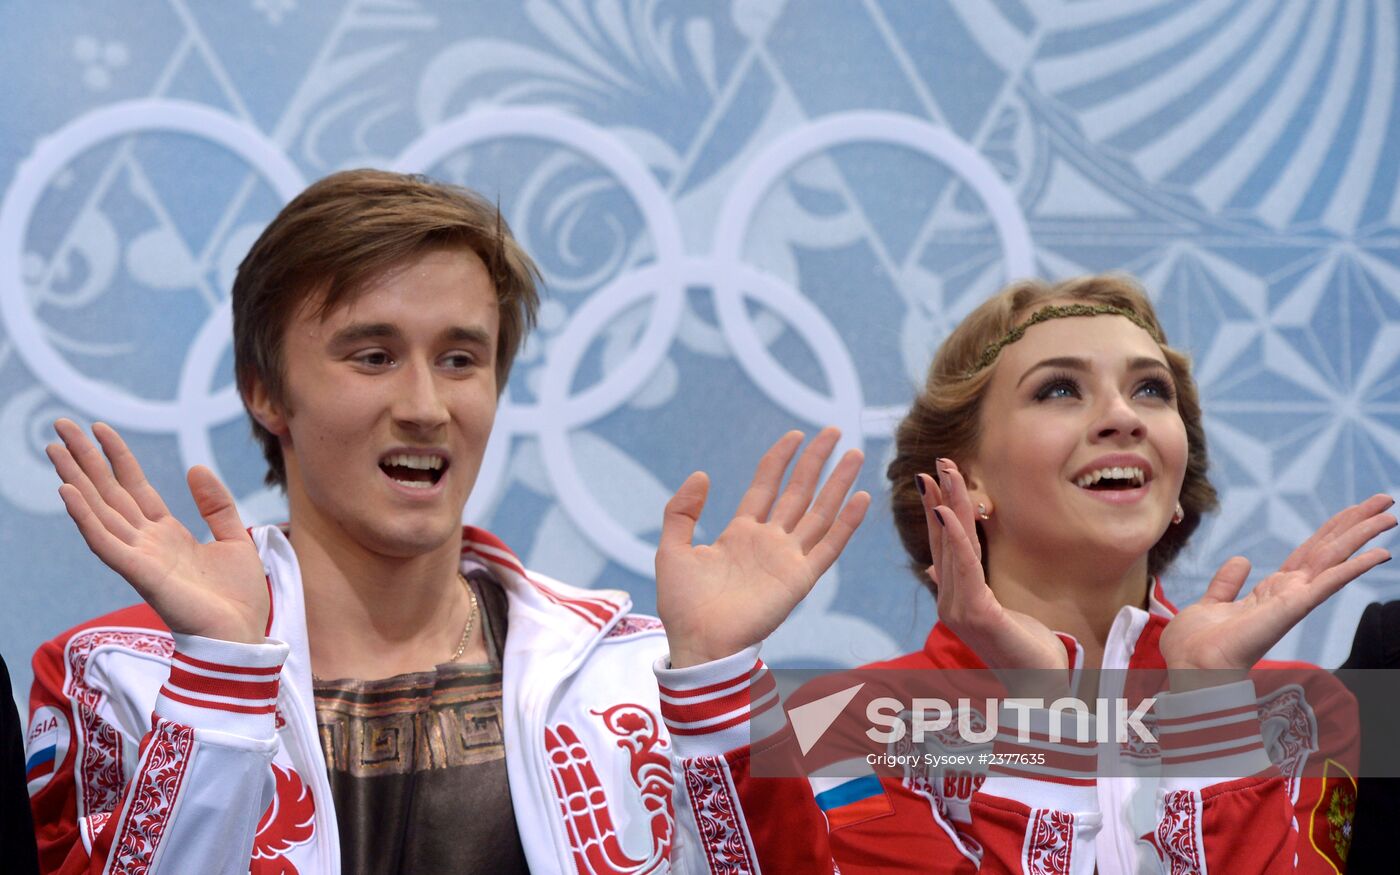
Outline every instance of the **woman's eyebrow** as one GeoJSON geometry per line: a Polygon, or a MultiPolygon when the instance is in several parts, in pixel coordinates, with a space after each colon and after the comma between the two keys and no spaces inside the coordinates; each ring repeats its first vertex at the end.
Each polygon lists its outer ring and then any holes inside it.
{"type": "Polygon", "coordinates": [[[1045,368],[1059,368],[1082,371],[1090,370],[1090,365],[1086,359],[1075,357],[1062,356],[1045,359],[1033,365],[1024,372],[1016,384],[1019,387],[1034,371],[1045,368]]]}
{"type": "MultiPolygon", "coordinates": [[[[1034,371],[1045,368],[1059,368],[1080,371],[1087,371],[1091,369],[1089,361],[1083,358],[1066,356],[1045,359],[1033,365],[1024,372],[1016,384],[1018,388],[1034,371]]],[[[1150,370],[1170,370],[1166,362],[1149,356],[1142,356],[1132,359],[1128,364],[1128,370],[1133,371],[1150,370]]]]}
{"type": "Polygon", "coordinates": [[[1129,364],[1129,371],[1135,371],[1153,369],[1165,370],[1170,372],[1170,368],[1166,362],[1160,359],[1146,356],[1133,359],[1129,364]]]}

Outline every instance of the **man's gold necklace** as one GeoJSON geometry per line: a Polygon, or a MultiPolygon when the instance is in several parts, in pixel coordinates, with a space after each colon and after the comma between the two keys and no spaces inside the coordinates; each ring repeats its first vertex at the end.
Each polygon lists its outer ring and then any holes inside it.
{"type": "Polygon", "coordinates": [[[471,602],[471,607],[469,616],[464,626],[460,640],[456,649],[448,661],[449,663],[456,662],[462,657],[468,644],[478,613],[478,599],[473,589],[463,574],[459,571],[458,576],[466,590],[471,602]]]}
{"type": "MultiPolygon", "coordinates": [[[[467,620],[464,625],[458,645],[451,656],[446,662],[453,663],[459,661],[465,652],[471,637],[479,611],[479,602],[474,590],[464,575],[459,571],[457,575],[469,597],[471,606],[467,620]]],[[[313,672],[312,676],[314,681],[321,682],[322,678],[313,672]]]]}

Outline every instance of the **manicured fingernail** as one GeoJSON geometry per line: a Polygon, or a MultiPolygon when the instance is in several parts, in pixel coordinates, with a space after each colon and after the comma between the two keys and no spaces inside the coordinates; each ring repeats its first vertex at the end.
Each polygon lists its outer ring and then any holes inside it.
{"type": "Polygon", "coordinates": [[[914,480],[915,478],[916,488],[921,496],[926,493],[926,488],[921,475],[915,475],[914,480]]]}
{"type": "Polygon", "coordinates": [[[938,510],[933,508],[933,513],[938,522],[940,526],[946,526],[942,517],[938,510]]]}

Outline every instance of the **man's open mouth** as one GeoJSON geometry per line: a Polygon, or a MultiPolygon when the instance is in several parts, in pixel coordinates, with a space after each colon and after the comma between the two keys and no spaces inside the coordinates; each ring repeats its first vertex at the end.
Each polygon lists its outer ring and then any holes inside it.
{"type": "Polygon", "coordinates": [[[400,484],[412,488],[429,488],[437,483],[446,471],[449,464],[446,459],[438,455],[401,453],[392,453],[381,459],[379,466],[391,479],[400,484]]]}

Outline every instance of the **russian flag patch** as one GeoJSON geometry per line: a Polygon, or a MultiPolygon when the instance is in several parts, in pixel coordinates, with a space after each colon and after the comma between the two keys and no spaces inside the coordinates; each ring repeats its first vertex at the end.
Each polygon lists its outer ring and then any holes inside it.
{"type": "Polygon", "coordinates": [[[815,800],[827,818],[829,829],[836,829],[893,813],[893,808],[878,777],[872,774],[858,778],[845,780],[839,782],[814,778],[815,800]],[[822,790],[820,784],[830,784],[822,790]]]}
{"type": "Polygon", "coordinates": [[[34,712],[25,739],[26,761],[26,779],[29,796],[33,796],[47,784],[66,757],[71,737],[67,718],[61,710],[52,706],[42,706],[34,712]]]}

